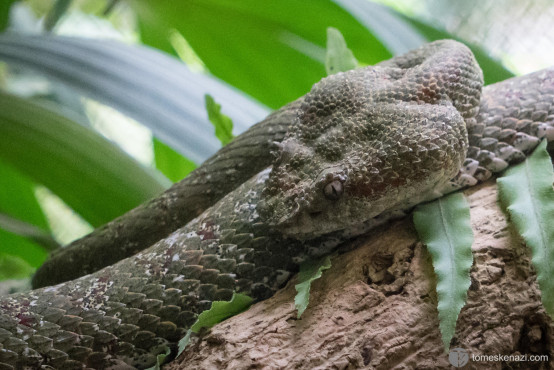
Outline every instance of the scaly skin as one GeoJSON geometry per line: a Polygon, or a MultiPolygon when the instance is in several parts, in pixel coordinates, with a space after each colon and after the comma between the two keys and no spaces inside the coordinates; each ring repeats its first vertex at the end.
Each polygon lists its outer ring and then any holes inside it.
{"type": "Polygon", "coordinates": [[[225,195],[270,164],[272,159],[270,152],[273,142],[282,140],[292,120],[299,102],[295,101],[285,106],[251,128],[224,147],[185,178],[157,197],[134,209],[63,248],[56,251],[37,271],[33,277],[32,284],[36,288],[57,284],[94,272],[106,266],[111,265],[144,249],[183,226],[225,195]]]}
{"type": "Polygon", "coordinates": [[[482,112],[476,117],[480,76],[468,49],[455,42],[439,42],[382,65],[333,76],[317,84],[302,104],[293,129],[281,145],[272,169],[266,169],[227,195],[183,228],[138,254],[90,275],[63,284],[0,298],[0,368],[83,368],[143,368],[154,365],[156,355],[180,338],[202,310],[208,308],[214,299],[229,299],[233,290],[249,294],[257,300],[268,298],[297,270],[298,263],[311,256],[325,254],[344,239],[370,229],[373,225],[410,208],[416,203],[477,182],[521,159],[519,152],[528,153],[538,142],[538,136],[553,139],[554,70],[548,70],[485,89],[481,105],[482,112]],[[309,217],[321,218],[332,227],[323,229],[309,217]],[[337,141],[346,154],[328,153],[337,141]],[[313,164],[297,159],[311,150],[313,164]],[[337,135],[337,123],[352,128],[337,135]],[[292,223],[285,210],[294,205],[292,223]],[[380,163],[364,153],[380,154],[380,163]],[[353,205],[362,207],[365,216],[352,209],[353,205]],[[382,209],[382,196],[391,204],[382,209]],[[427,148],[428,159],[417,145],[427,148]],[[438,63],[424,63],[438,56],[438,63]],[[462,78],[470,84],[456,85],[462,78]],[[465,151],[474,155],[464,160],[465,151]],[[409,156],[415,149],[419,156],[409,156]],[[521,133],[510,132],[512,126],[521,133]],[[356,155],[371,162],[357,160],[356,155]]]}
{"type": "MultiPolygon", "coordinates": [[[[54,253],[50,258],[36,273],[33,278],[33,287],[37,288],[63,282],[92,272],[130,256],[149,246],[185,224],[219,199],[265,167],[271,165],[273,158],[270,154],[271,144],[282,141],[297,115],[304,97],[280,109],[256,125],[222,149],[186,178],[158,197],[146,203],[54,253]]],[[[392,63],[403,64],[401,71],[407,68],[406,60],[411,63],[429,55],[432,50],[425,50],[426,56],[409,54],[380,64],[385,65],[392,63]]],[[[451,50],[446,49],[426,60],[429,67],[438,60],[449,60],[456,57],[456,53],[444,58],[451,50]]],[[[466,83],[460,83],[456,86],[467,86],[475,91],[463,93],[471,99],[478,100],[478,92],[466,83]]],[[[474,63],[463,63],[455,60],[454,65],[474,65],[474,63]]]]}
{"type": "Polygon", "coordinates": [[[330,76],[315,84],[300,107],[298,116],[282,144],[280,155],[276,160],[259,208],[266,221],[286,234],[299,238],[311,238],[325,232],[338,230],[374,217],[388,210],[406,207],[411,200],[437,197],[428,191],[442,191],[462,166],[468,145],[466,126],[473,125],[479,102],[482,84],[482,73],[469,49],[460,44],[452,42],[436,42],[372,68],[355,70],[330,76]],[[340,197],[329,196],[333,188],[341,193],[340,197]]]}
{"type": "MultiPolygon", "coordinates": [[[[222,149],[186,178],[169,189],[160,196],[140,206],[58,251],[38,270],[33,278],[33,288],[52,285],[91,273],[141,251],[182,226],[253,175],[271,164],[273,159],[270,152],[273,143],[281,142],[297,116],[304,97],[278,110],[256,125],[222,149]]],[[[466,121],[472,147],[466,157],[478,159],[480,166],[474,161],[468,160],[465,167],[470,167],[472,174],[462,173],[455,186],[474,183],[490,176],[490,172],[497,172],[507,165],[503,162],[514,163],[525,158],[525,153],[537,143],[531,139],[544,134],[545,124],[540,128],[529,126],[529,121],[524,121],[527,126],[518,128],[519,136],[515,137],[513,131],[489,128],[487,132],[483,132],[485,120],[491,120],[492,110],[487,106],[481,108],[476,120],[466,121]],[[479,148],[487,148],[493,155],[479,148]],[[513,143],[519,150],[513,150],[513,143]]],[[[406,68],[423,56],[407,54],[378,64],[382,66],[394,66],[406,68]]],[[[502,114],[517,120],[522,118],[523,113],[515,110],[513,103],[522,103],[517,97],[506,111],[494,110],[495,120],[501,120],[502,114]]],[[[485,101],[499,101],[498,88],[486,87],[484,91],[491,90],[485,101]]],[[[532,97],[544,101],[536,111],[545,113],[544,105],[548,106],[548,97],[532,97]]],[[[524,86],[517,86],[516,91],[530,90],[524,86]]],[[[435,54],[434,61],[445,57],[435,54]]],[[[541,117],[535,116],[535,122],[540,122],[541,117]]]]}

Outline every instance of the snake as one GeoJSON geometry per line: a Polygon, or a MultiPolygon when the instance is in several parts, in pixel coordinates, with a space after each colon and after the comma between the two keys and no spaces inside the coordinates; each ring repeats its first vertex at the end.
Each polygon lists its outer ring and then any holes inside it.
{"type": "Polygon", "coordinates": [[[65,279],[45,270],[42,288],[0,297],[0,369],[144,369],[155,365],[158,355],[174,348],[202,312],[210,308],[213,301],[229,300],[236,291],[260,301],[268,298],[287,283],[302,262],[329,254],[345,241],[366,233],[388,220],[408,214],[414,206],[483,181],[526,158],[542,139],[554,141],[554,69],[548,69],[483,87],[483,75],[471,51],[464,44],[442,39],[376,65],[334,74],[316,83],[308,94],[278,110],[234,140],[186,179],[156,198],[78,242],[70,250],[110,243],[114,255],[119,246],[112,239],[124,243],[118,260],[100,269],[101,263],[91,263],[81,274],[98,271],[50,286],[45,281],[65,279]],[[150,225],[159,216],[160,232],[150,225]],[[138,239],[132,239],[133,230],[140,230],[138,239]],[[151,233],[143,244],[136,241],[151,233]],[[174,209],[178,203],[186,209],[174,209]]]}

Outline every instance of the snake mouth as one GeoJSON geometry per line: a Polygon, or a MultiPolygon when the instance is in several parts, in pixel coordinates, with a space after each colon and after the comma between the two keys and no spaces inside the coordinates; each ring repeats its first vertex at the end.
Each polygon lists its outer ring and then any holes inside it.
{"type": "Polygon", "coordinates": [[[329,214],[324,210],[318,209],[316,210],[303,210],[287,217],[283,217],[278,223],[274,225],[277,230],[285,235],[293,237],[300,240],[308,240],[316,238],[324,234],[336,231],[343,228],[340,222],[338,223],[330,219],[329,218],[329,214]]]}

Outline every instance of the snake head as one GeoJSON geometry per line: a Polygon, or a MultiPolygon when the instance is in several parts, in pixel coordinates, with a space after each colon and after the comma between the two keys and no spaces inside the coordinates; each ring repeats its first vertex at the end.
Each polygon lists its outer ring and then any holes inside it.
{"type": "MultiPolygon", "coordinates": [[[[268,224],[284,233],[302,239],[309,239],[323,234],[356,226],[386,211],[405,208],[416,201],[420,201],[435,189],[444,185],[457,174],[463,162],[468,145],[465,121],[475,114],[481,85],[471,80],[459,91],[465,77],[455,72],[466,73],[468,69],[447,68],[446,76],[429,74],[427,69],[418,72],[427,76],[430,82],[424,82],[413,74],[417,66],[406,69],[395,66],[378,66],[345,72],[330,76],[317,83],[305,97],[290,131],[275,153],[276,158],[257,207],[259,214],[268,224]],[[452,86],[456,87],[453,95],[447,92],[452,86]],[[460,107],[474,112],[463,111],[460,107]]],[[[475,72],[475,79],[479,80],[480,74],[475,72]]]]}

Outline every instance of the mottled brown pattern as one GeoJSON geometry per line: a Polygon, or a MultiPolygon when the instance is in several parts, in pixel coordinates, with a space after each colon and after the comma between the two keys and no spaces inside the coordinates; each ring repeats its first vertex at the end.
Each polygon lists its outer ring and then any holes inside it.
{"type": "Polygon", "coordinates": [[[323,232],[334,231],[378,215],[387,210],[397,208],[412,198],[433,189],[440,189],[456,175],[463,163],[468,146],[466,126],[474,124],[481,93],[482,73],[469,49],[458,43],[450,41],[438,41],[402,56],[375,66],[336,74],[319,81],[306,96],[300,106],[296,120],[282,143],[263,197],[260,210],[268,223],[285,233],[297,237],[310,238],[323,232]],[[339,181],[346,192],[340,199],[325,199],[323,188],[332,181],[339,181]]]}
{"type": "MultiPolygon", "coordinates": [[[[480,108],[487,110],[476,117],[481,77],[467,47],[452,41],[444,41],[432,44],[381,65],[332,76],[317,84],[309,94],[276,114],[280,127],[289,124],[281,120],[288,116],[294,124],[285,141],[277,145],[273,171],[268,168],[244,183],[186,225],[133,256],[84,277],[54,286],[0,298],[0,368],[145,368],[153,365],[157,354],[175,348],[175,343],[212,301],[229,299],[234,291],[246,293],[259,301],[270,297],[296,272],[298,264],[309,257],[327,253],[343,240],[363,232],[420,202],[477,182],[504,168],[534,148],[541,137],[553,138],[552,115],[553,70],[549,70],[485,89],[480,108]],[[343,184],[333,202],[324,199],[322,186],[329,181],[343,184]],[[291,208],[303,217],[287,223],[291,208]],[[497,133],[497,129],[523,130],[513,135],[497,133]],[[531,99],[513,97],[520,90],[531,99]],[[463,158],[469,142],[468,158],[463,158]]],[[[127,225],[116,222],[99,232],[103,239],[127,225]]],[[[254,132],[263,133],[263,124],[245,136],[251,139],[254,132]]],[[[250,163],[228,164],[233,171],[250,163]]],[[[136,212],[148,214],[147,207],[136,212]]],[[[226,179],[221,175],[213,184],[226,179]]],[[[236,144],[227,151],[239,150],[236,144]]],[[[264,142],[267,154],[270,143],[264,142]]]]}
{"type": "MultiPolygon", "coordinates": [[[[344,246],[352,250],[332,259],[332,267],[312,285],[309,306],[300,319],[296,318],[294,279],[270,299],[254,305],[247,311],[215,326],[199,340],[193,340],[193,344],[167,368],[171,370],[182,369],[356,369],[381,370],[400,369],[453,370],[442,343],[437,309],[436,280],[429,252],[419,241],[410,217],[381,228],[344,246]]],[[[465,191],[470,207],[474,241],[472,248],[474,261],[467,301],[459,316],[451,348],[463,347],[472,355],[546,355],[551,360],[531,362],[471,361],[462,369],[478,370],[527,369],[545,370],[553,368],[554,344],[554,323],[542,306],[540,292],[531,263],[530,252],[509,222],[499,205],[494,180],[465,191]]]]}

